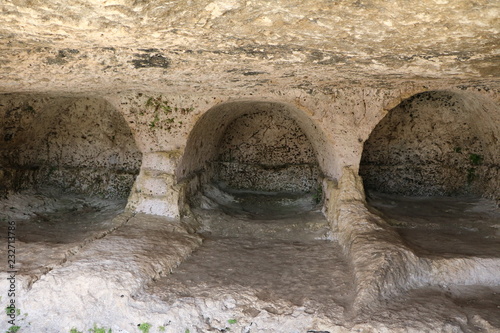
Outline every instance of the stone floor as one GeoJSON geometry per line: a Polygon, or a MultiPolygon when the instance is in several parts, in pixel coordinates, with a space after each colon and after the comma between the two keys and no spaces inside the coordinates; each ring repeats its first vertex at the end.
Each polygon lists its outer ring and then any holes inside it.
{"type": "MultiPolygon", "coordinates": [[[[98,332],[99,327],[117,332],[139,332],[150,324],[150,332],[397,332],[500,332],[500,287],[496,285],[431,284],[410,290],[360,311],[352,306],[357,291],[351,263],[329,230],[328,223],[317,209],[277,219],[275,210],[272,219],[250,214],[228,215],[219,210],[196,209],[190,221],[179,222],[155,216],[123,212],[124,202],[48,192],[41,193],[25,192],[1,201],[3,217],[2,232],[6,232],[6,220],[15,220],[17,224],[18,273],[17,282],[19,316],[16,322],[23,332],[68,332],[72,329],[82,332],[98,332]],[[199,226],[197,235],[186,232],[197,222],[199,226]]],[[[411,248],[424,258],[447,259],[497,258],[499,210],[488,201],[467,198],[411,199],[372,194],[370,203],[400,233],[411,248]],[[447,234],[454,241],[445,243],[447,234]]],[[[7,291],[6,273],[2,272],[0,287],[7,291]]],[[[8,326],[5,319],[0,321],[0,327],[5,330],[8,326]]]]}
{"type": "Polygon", "coordinates": [[[467,197],[458,197],[454,198],[446,197],[400,197],[392,195],[377,194],[373,193],[369,202],[375,208],[383,213],[388,223],[392,225],[404,239],[412,249],[424,256],[437,256],[454,257],[471,256],[500,258],[500,210],[495,202],[483,198],[467,197]]]}

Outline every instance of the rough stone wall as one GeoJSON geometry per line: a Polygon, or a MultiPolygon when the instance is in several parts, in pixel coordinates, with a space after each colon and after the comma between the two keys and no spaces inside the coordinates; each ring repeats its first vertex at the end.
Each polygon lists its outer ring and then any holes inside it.
{"type": "MultiPolygon", "coordinates": [[[[125,117],[144,159],[129,202],[131,211],[178,217],[184,193],[197,190],[209,163],[216,157],[219,140],[230,123],[254,107],[279,109],[296,121],[313,146],[324,178],[325,212],[337,237],[352,261],[358,287],[355,307],[370,306],[381,296],[434,281],[435,285],[480,284],[488,279],[498,285],[498,267],[478,260],[475,267],[461,257],[447,268],[445,263],[419,260],[386,223],[366,210],[363,188],[357,174],[364,144],[379,121],[402,101],[420,92],[444,90],[481,92],[485,100],[464,96],[454,97],[456,114],[444,100],[417,109],[429,113],[415,128],[424,150],[410,128],[398,126],[394,132],[413,138],[408,149],[395,148],[402,173],[419,194],[477,191],[499,198],[500,71],[498,49],[500,2],[483,0],[360,1],[302,0],[181,0],[177,1],[97,0],[4,0],[0,5],[0,93],[26,93],[65,96],[99,96],[102,100],[51,98],[36,96],[2,96],[0,136],[0,184],[6,184],[4,190],[51,183],[82,191],[116,194],[129,186],[138,167],[140,152],[131,146],[132,136],[125,125],[114,127],[115,108],[125,117]],[[451,136],[440,130],[434,143],[432,124],[452,126],[451,136]],[[453,131],[474,132],[473,136],[455,139],[453,131]],[[449,168],[446,175],[437,169],[437,159],[449,168]],[[437,186],[422,182],[425,175],[438,182],[437,186]],[[439,277],[417,275],[432,270],[439,277]],[[417,171],[415,165],[428,165],[417,171]]],[[[123,242],[112,243],[117,266],[123,267],[103,280],[94,280],[96,253],[101,254],[104,272],[109,269],[109,257],[98,247],[79,254],[85,269],[76,275],[99,303],[78,302],[91,320],[107,320],[108,307],[120,311],[128,298],[118,296],[123,285],[134,291],[141,280],[133,279],[130,264],[123,256],[137,257],[137,253],[173,258],[143,240],[149,226],[139,220],[118,232],[132,234],[132,252],[123,251],[123,242]],[[111,288],[93,288],[108,283],[111,288]]],[[[36,284],[31,305],[46,322],[58,322],[75,284],[64,271],[36,284]],[[56,280],[57,291],[47,294],[44,287],[56,280]],[[49,308],[38,300],[45,298],[56,298],[49,308]]],[[[162,222],[152,221],[150,231],[163,245],[162,250],[177,252],[184,247],[170,237],[165,243],[162,222]]],[[[140,255],[139,275],[149,278],[173,266],[152,260],[150,266],[140,255]]],[[[392,159],[382,147],[374,146],[372,155],[392,169],[392,159]]],[[[397,173],[386,172],[380,168],[363,169],[361,174],[374,171],[373,179],[385,181],[397,173]]],[[[379,139],[392,147],[393,139],[389,140],[379,139]]],[[[131,318],[129,311],[123,319],[131,318]]]]}
{"type": "MultiPolygon", "coordinates": [[[[221,142],[223,142],[226,130],[231,131],[230,124],[242,117],[258,113],[271,114],[295,123],[307,138],[313,149],[318,154],[317,158],[322,175],[324,170],[331,175],[335,169],[331,165],[334,160],[332,150],[327,146],[329,141],[320,125],[315,120],[308,116],[307,111],[294,104],[287,102],[266,101],[261,99],[250,99],[232,100],[222,103],[217,99],[205,102],[208,106],[203,106],[203,103],[196,103],[205,109],[201,111],[195,109],[194,114],[202,113],[199,117],[186,126],[189,130],[189,136],[183,148],[184,153],[177,167],[176,174],[177,179],[187,187],[185,193],[188,197],[200,191],[202,185],[212,181],[214,173],[213,161],[217,159],[221,142]]],[[[296,180],[303,176],[300,170],[298,174],[294,176],[296,180]]],[[[264,124],[254,124],[260,129],[264,124]]]]}
{"type": "Polygon", "coordinates": [[[352,310],[355,316],[361,314],[366,309],[376,309],[379,302],[385,303],[390,298],[402,291],[429,285],[486,285],[493,286],[498,285],[500,279],[498,273],[500,265],[497,259],[476,257],[458,257],[444,258],[431,256],[419,257],[414,251],[407,247],[404,241],[396,231],[388,224],[386,220],[369,208],[366,203],[362,178],[351,168],[347,166],[337,184],[329,180],[325,180],[326,195],[325,206],[326,216],[342,248],[351,261],[356,283],[356,293],[352,310]]]}
{"type": "MultiPolygon", "coordinates": [[[[255,1],[233,0],[185,0],[166,2],[162,0],[138,1],[67,0],[62,3],[58,0],[34,1],[7,0],[2,2],[2,14],[0,48],[0,63],[10,79],[1,91],[60,89],[95,91],[97,83],[107,90],[122,89],[124,83],[141,90],[156,83],[158,88],[173,83],[178,92],[180,81],[193,89],[203,82],[223,82],[234,87],[250,87],[256,84],[267,84],[312,90],[331,84],[332,80],[345,79],[344,86],[371,76],[410,77],[451,77],[464,76],[474,78],[499,75],[497,46],[499,5],[496,1],[442,0],[424,0],[420,2],[371,0],[355,1],[305,0],[255,1]]],[[[386,85],[387,77],[382,77],[379,85],[386,85]]],[[[219,86],[220,91],[228,90],[226,86],[219,86]]]]}
{"type": "MultiPolygon", "coordinates": [[[[312,92],[308,93],[294,89],[266,90],[266,87],[256,86],[244,90],[219,93],[212,90],[201,91],[190,94],[173,93],[171,88],[165,87],[162,93],[149,91],[108,94],[105,98],[123,114],[133,133],[139,149],[145,154],[157,154],[162,157],[157,159],[158,167],[147,167],[154,173],[147,173],[148,185],[156,178],[161,185],[169,177],[171,191],[152,191],[139,175],[130,209],[174,217],[178,216],[185,202],[184,197],[199,191],[201,185],[209,181],[213,173],[210,169],[211,162],[217,157],[219,144],[230,123],[246,114],[258,112],[273,112],[281,114],[295,121],[307,137],[315,152],[321,173],[329,179],[339,179],[345,166],[350,166],[357,172],[364,146],[364,142],[387,113],[405,99],[424,91],[449,90],[461,95],[464,103],[482,120],[478,126],[490,126],[487,132],[491,134],[499,122],[497,108],[499,97],[498,90],[475,84],[455,86],[445,82],[429,81],[424,83],[406,82],[397,89],[389,85],[384,88],[364,87],[339,87],[330,89],[329,93],[312,92]],[[171,107],[171,112],[164,112],[162,106],[171,107]],[[152,104],[147,105],[150,99],[161,102],[152,104]],[[480,98],[464,98],[476,95],[480,98]],[[165,193],[172,196],[166,198],[165,193]]],[[[498,149],[498,144],[490,140],[492,149],[498,149]]],[[[490,155],[495,156],[493,150],[490,155]]]]}
{"type": "Polygon", "coordinates": [[[130,195],[128,203],[128,209],[137,212],[172,217],[176,218],[180,217],[183,205],[183,187],[177,183],[174,173],[180,156],[179,151],[171,151],[169,152],[152,152],[144,154],[141,169],[130,195]]]}
{"type": "Polygon", "coordinates": [[[0,113],[3,120],[0,129],[0,137],[3,141],[0,147],[0,173],[3,192],[43,186],[55,186],[62,189],[113,197],[127,197],[140,167],[141,155],[136,146],[129,128],[122,115],[103,99],[93,98],[75,98],[53,97],[38,95],[2,95],[0,99],[0,113]]]}
{"type": "Polygon", "coordinates": [[[493,129],[494,123],[485,122],[485,118],[480,116],[489,105],[477,100],[472,102],[461,94],[442,91],[435,91],[418,94],[404,101],[390,112],[375,128],[365,145],[359,174],[363,177],[367,189],[390,193],[427,196],[438,195],[482,194],[497,195],[498,163],[498,130],[493,129]]]}
{"type": "Polygon", "coordinates": [[[263,191],[294,192],[308,192],[317,187],[320,173],[316,159],[316,154],[308,139],[297,124],[291,119],[280,113],[268,112],[260,112],[242,116],[230,124],[219,146],[219,152],[214,164],[213,170],[215,170],[214,180],[230,188],[263,191]]]}

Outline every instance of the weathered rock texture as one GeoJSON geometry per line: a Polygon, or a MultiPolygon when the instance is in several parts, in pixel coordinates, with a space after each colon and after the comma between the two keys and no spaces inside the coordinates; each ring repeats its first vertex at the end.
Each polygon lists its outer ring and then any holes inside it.
{"type": "Polygon", "coordinates": [[[228,127],[219,145],[219,151],[213,166],[215,174],[213,180],[234,189],[242,189],[262,191],[289,192],[308,192],[317,188],[320,175],[315,152],[306,136],[293,120],[286,117],[282,114],[265,111],[242,116],[233,121],[228,127]]]}
{"type": "Polygon", "coordinates": [[[28,290],[23,290],[20,298],[21,308],[30,309],[34,321],[33,331],[68,331],[72,328],[87,325],[91,322],[98,323],[109,322],[109,317],[113,323],[130,327],[128,313],[133,310],[134,296],[146,285],[158,277],[167,273],[192,252],[202,241],[197,235],[190,235],[179,225],[160,217],[139,215],[134,217],[123,214],[116,217],[122,223],[114,232],[101,240],[97,239],[54,270],[50,271],[28,290]],[[39,301],[51,298],[50,313],[46,311],[47,303],[39,301]],[[79,309],[77,314],[74,309],[79,309]],[[56,290],[51,286],[57,286],[56,290]],[[119,314],[121,318],[115,317],[119,314]]]}
{"type": "Polygon", "coordinates": [[[3,122],[0,128],[0,135],[2,142],[0,146],[0,188],[4,192],[11,190],[16,191],[33,187],[54,186],[68,190],[97,194],[103,196],[127,197],[140,167],[141,154],[136,146],[130,129],[121,115],[106,101],[100,98],[74,98],[52,97],[41,95],[2,95],[0,99],[0,112],[3,122]]]}
{"type": "Polygon", "coordinates": [[[179,182],[185,185],[185,192],[188,197],[200,191],[203,185],[213,181],[227,181],[226,177],[238,177],[230,185],[237,189],[298,192],[308,191],[315,188],[322,173],[331,174],[333,167],[328,164],[334,162],[333,151],[326,146],[328,141],[325,135],[314,121],[306,116],[302,110],[293,104],[251,100],[221,103],[208,110],[196,123],[190,132],[183,156],[176,169],[176,176],[179,182]],[[229,164],[224,161],[223,166],[219,166],[221,160],[228,159],[229,146],[239,142],[247,144],[253,142],[248,140],[255,133],[257,137],[252,139],[255,145],[250,149],[240,153],[236,150],[230,151],[242,162],[232,166],[250,168],[250,175],[240,175],[226,168],[229,164]],[[282,128],[269,122],[275,118],[281,119],[280,124],[284,122],[289,124],[290,133],[284,133],[282,128]],[[258,140],[270,126],[269,137],[258,140]],[[251,120],[251,127],[246,127],[245,123],[251,120]],[[281,145],[277,144],[275,140],[281,140],[281,145]],[[257,163],[252,166],[248,162],[257,163]],[[287,174],[288,180],[283,179],[287,174]],[[262,117],[266,120],[263,124],[262,117]]]}
{"type": "Polygon", "coordinates": [[[378,191],[408,195],[453,195],[468,194],[485,195],[500,198],[499,176],[500,154],[499,136],[500,131],[499,122],[500,113],[497,106],[474,95],[436,91],[418,94],[404,101],[390,112],[375,128],[365,144],[361,164],[360,175],[364,178],[366,188],[378,191]]]}
{"type": "MultiPolygon", "coordinates": [[[[356,296],[351,313],[368,322],[352,329],[390,331],[391,325],[371,327],[371,313],[377,313],[392,297],[413,288],[451,284],[498,284],[498,258],[423,258],[414,253],[383,218],[366,207],[362,180],[357,173],[363,156],[361,172],[369,188],[405,194],[473,194],[498,199],[500,71],[499,60],[500,5],[497,1],[445,0],[406,1],[254,0],[147,1],[125,0],[4,0],[0,6],[0,131],[0,175],[3,192],[44,185],[108,196],[127,195],[140,165],[128,202],[129,214],[149,213],[177,219],[167,223],[164,219],[132,218],[129,224],[82,249],[71,263],[57,267],[31,286],[34,297],[23,300],[45,331],[70,330],[70,318],[59,326],[56,321],[72,313],[65,297],[94,315],[89,321],[128,320],[130,316],[147,313],[147,305],[134,312],[122,294],[135,291],[187,256],[200,240],[177,228],[182,215],[190,216],[188,201],[215,177],[240,183],[249,178],[213,165],[228,162],[227,150],[239,141],[248,141],[243,131],[232,130],[254,117],[282,119],[294,137],[285,148],[304,152],[285,169],[293,188],[283,187],[279,190],[308,190],[322,176],[325,215],[353,270],[356,296]],[[127,262],[155,260],[158,265],[148,262],[128,267],[127,262]],[[313,168],[310,174],[298,166],[304,163],[313,168]],[[143,243],[142,233],[147,234],[153,243],[143,243]],[[92,282],[108,287],[94,291],[92,282]],[[122,246],[130,233],[130,247],[122,246]],[[55,298],[51,305],[39,299],[55,298]]],[[[282,184],[280,172],[258,179],[256,189],[273,189],[282,184]]],[[[463,324],[427,326],[427,331],[458,331],[463,324]]],[[[332,332],[349,330],[351,322],[321,325],[332,332]]],[[[485,329],[493,326],[485,320],[475,317],[469,320],[485,329]]],[[[271,156],[273,168],[282,164],[281,156],[271,156]]],[[[116,323],[115,330],[137,325],[116,323]]],[[[251,326],[243,332],[258,332],[260,328],[251,326]]],[[[258,160],[260,167],[268,156],[263,154],[258,160]]],[[[248,149],[238,161],[243,166],[248,149]]],[[[79,323],[88,324],[80,312],[79,323]]],[[[259,134],[269,123],[255,129],[259,134]]],[[[274,146],[265,141],[259,148],[274,146]]]]}
{"type": "Polygon", "coordinates": [[[490,79],[498,76],[498,60],[497,45],[499,8],[496,2],[429,0],[418,2],[371,0],[357,2],[345,1],[277,1],[213,0],[166,2],[159,0],[146,2],[127,0],[105,1],[25,1],[9,0],[2,3],[2,62],[4,70],[2,86],[9,90],[94,91],[97,85],[106,90],[122,90],[125,86],[130,88],[175,86],[176,91],[190,93],[207,89],[221,93],[231,87],[235,91],[260,84],[279,89],[285,87],[309,91],[317,91],[332,85],[332,80],[365,80],[367,75],[375,75],[382,86],[388,78],[422,77],[490,79]],[[222,82],[226,84],[211,87],[213,82],[222,82]]]}
{"type": "Polygon", "coordinates": [[[450,255],[453,251],[449,249],[446,256],[419,256],[405,244],[401,238],[380,215],[370,211],[366,204],[361,178],[353,172],[350,168],[346,168],[338,185],[328,182],[327,217],[331,223],[332,228],[345,252],[351,259],[356,280],[356,296],[353,308],[355,313],[363,313],[365,307],[378,308],[378,301],[390,299],[403,291],[425,286],[444,285],[484,285],[495,286],[500,283],[500,279],[497,274],[500,268],[500,261],[497,255],[487,256],[454,257],[450,255]]]}

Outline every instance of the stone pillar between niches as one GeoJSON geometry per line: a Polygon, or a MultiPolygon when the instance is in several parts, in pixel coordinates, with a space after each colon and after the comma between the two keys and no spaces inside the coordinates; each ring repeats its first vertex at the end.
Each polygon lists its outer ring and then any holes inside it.
{"type": "Polygon", "coordinates": [[[174,173],[182,153],[179,151],[168,151],[166,152],[152,152],[143,154],[142,166],[139,174],[135,182],[128,201],[127,209],[134,212],[165,216],[172,218],[180,218],[180,209],[179,205],[183,190],[183,185],[177,184],[174,173]]]}
{"type": "Polygon", "coordinates": [[[325,215],[330,223],[333,234],[339,242],[352,265],[356,283],[356,294],[353,309],[360,309],[376,307],[380,300],[390,297],[404,290],[425,284],[427,280],[429,268],[426,262],[422,262],[404,243],[400,236],[380,217],[369,211],[366,204],[362,180],[352,167],[345,167],[338,184],[332,180],[327,180],[324,185],[326,198],[325,207],[325,215]]]}

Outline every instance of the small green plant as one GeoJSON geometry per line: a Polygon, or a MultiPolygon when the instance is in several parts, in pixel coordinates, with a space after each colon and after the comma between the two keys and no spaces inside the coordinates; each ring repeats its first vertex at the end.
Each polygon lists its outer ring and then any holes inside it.
{"type": "MultiPolygon", "coordinates": [[[[16,316],[20,316],[21,312],[22,311],[18,308],[11,307],[7,306],[5,309],[6,314],[8,315],[13,313],[12,310],[16,310],[15,311],[16,316]]],[[[25,316],[27,315],[26,313],[25,316]]]]}
{"type": "Polygon", "coordinates": [[[8,329],[7,333],[15,333],[19,331],[21,327],[19,326],[12,326],[8,329]]]}
{"type": "Polygon", "coordinates": [[[159,326],[158,329],[159,332],[165,332],[166,330],[165,326],[159,326]]]}
{"type": "Polygon", "coordinates": [[[159,120],[159,115],[157,114],[155,114],[154,119],[149,123],[149,127],[152,128],[156,127],[156,126],[160,119],[159,120]]]}
{"type": "Polygon", "coordinates": [[[185,333],[190,333],[190,331],[191,330],[187,329],[186,328],[185,333]]]}
{"type": "Polygon", "coordinates": [[[482,155],[471,153],[470,155],[469,153],[469,158],[472,164],[475,165],[481,165],[484,159],[482,155]]]}
{"type": "Polygon", "coordinates": [[[313,198],[316,204],[318,204],[322,201],[323,197],[322,187],[320,186],[319,185],[315,192],[313,196],[313,198]]]}
{"type": "Polygon", "coordinates": [[[138,325],[140,331],[144,333],[149,333],[149,331],[152,326],[151,324],[147,323],[140,323],[142,324],[138,325]]]}
{"type": "Polygon", "coordinates": [[[237,322],[237,320],[235,319],[229,319],[228,322],[230,324],[236,324],[237,322]]]}
{"type": "MultiPolygon", "coordinates": [[[[153,120],[148,123],[150,128],[158,128],[162,129],[165,128],[169,131],[172,129],[175,123],[175,117],[171,117],[172,112],[179,113],[183,115],[187,114],[194,110],[193,106],[189,108],[173,107],[171,106],[169,101],[161,95],[157,97],[149,97],[144,106],[147,108],[153,109],[153,120]]],[[[138,114],[143,115],[145,114],[142,111],[138,114]]],[[[182,125],[182,121],[178,121],[178,124],[182,125]]]]}
{"type": "Polygon", "coordinates": [[[70,332],[68,333],[83,333],[83,332],[78,330],[75,328],[71,328],[70,332]]]}
{"type": "MultiPolygon", "coordinates": [[[[170,107],[169,102],[168,100],[163,98],[161,95],[157,97],[149,97],[149,98],[144,106],[154,108],[155,113],[159,111],[161,111],[166,114],[168,114],[172,112],[173,111],[171,105],[170,107]]],[[[177,108],[174,109],[177,111],[177,108]]]]}
{"type": "Polygon", "coordinates": [[[28,112],[32,114],[35,114],[36,112],[34,108],[30,105],[27,105],[23,106],[22,110],[26,112],[28,112]]]}
{"type": "Polygon", "coordinates": [[[476,178],[476,174],[475,173],[476,169],[472,167],[470,168],[468,168],[467,173],[467,182],[470,183],[476,178]]]}
{"type": "Polygon", "coordinates": [[[90,333],[112,333],[112,329],[110,327],[107,331],[104,327],[98,328],[96,324],[94,324],[94,328],[90,329],[89,330],[90,333]]]}

